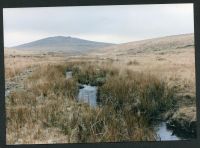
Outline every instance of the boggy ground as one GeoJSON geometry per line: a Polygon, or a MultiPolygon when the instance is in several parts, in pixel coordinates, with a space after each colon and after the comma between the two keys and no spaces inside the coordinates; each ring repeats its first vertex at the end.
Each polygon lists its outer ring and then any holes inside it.
{"type": "MultiPolygon", "coordinates": [[[[135,46],[127,46],[123,45],[123,46],[119,48],[117,47],[112,50],[105,50],[104,53],[98,54],[100,55],[94,53],[93,56],[99,59],[104,60],[108,60],[113,63],[117,67],[122,70],[127,68],[134,71],[150,73],[160,79],[166,80],[170,86],[176,90],[176,107],[172,110],[170,110],[161,117],[162,120],[167,120],[170,127],[174,129],[182,129],[184,131],[196,131],[194,127],[196,126],[196,88],[195,79],[196,81],[195,74],[195,64],[194,47],[192,42],[186,46],[175,47],[173,46],[167,49],[162,45],[151,46],[146,48],[149,52],[142,50],[145,46],[149,46],[147,43],[143,46],[139,46],[138,51],[137,48],[131,49],[135,46]],[[107,54],[108,51],[111,54],[107,54]],[[110,52],[115,50],[115,52],[110,52]],[[128,51],[133,51],[132,53],[128,51]],[[153,49],[158,48],[155,50],[153,49]]],[[[181,38],[183,45],[188,41],[185,40],[184,42],[181,38]]],[[[194,132],[193,133],[189,133],[189,135],[196,135],[194,132]]],[[[191,39],[187,39],[189,41],[191,39]]]]}
{"type": "Polygon", "coordinates": [[[42,143],[61,143],[127,141],[155,140],[157,136],[152,126],[153,120],[166,120],[171,128],[179,129],[191,135],[195,138],[196,134],[196,102],[194,46],[192,45],[167,49],[161,48],[148,53],[139,51],[134,54],[127,46],[127,54],[125,50],[118,50],[121,52],[113,52],[116,50],[107,50],[101,54],[95,53],[84,56],[74,56],[70,57],[66,55],[56,54],[48,54],[24,52],[5,50],[5,64],[6,88],[10,93],[6,96],[6,120],[7,132],[6,136],[7,144],[42,143]],[[89,84],[98,86],[98,95],[101,105],[96,108],[91,108],[86,104],[76,101],[78,91],[78,87],[77,83],[89,84]],[[65,70],[73,70],[73,78],[66,81],[65,70]],[[6,53],[8,51],[13,53],[6,53]]]}
{"type": "MultiPolygon", "coordinates": [[[[91,60],[93,61],[78,59],[58,64],[41,64],[37,66],[30,76],[23,80],[24,88],[23,90],[16,89],[6,97],[6,104],[7,144],[34,143],[69,143],[92,142],[105,142],[128,141],[147,141],[156,140],[157,136],[151,124],[153,121],[158,119],[162,115],[174,110],[180,106],[177,99],[178,90],[176,86],[172,85],[168,79],[164,79],[148,72],[141,72],[119,67],[115,62],[104,60],[91,60]],[[102,105],[94,109],[87,105],[76,100],[78,91],[78,83],[97,85],[99,88],[99,99],[102,105]],[[65,74],[66,70],[73,70],[73,78],[66,80],[65,74]]],[[[194,98],[189,98],[192,106],[195,102],[194,98]]],[[[127,63],[128,67],[137,63],[132,63],[127,63]]],[[[169,114],[167,118],[171,118],[169,114]]]]}

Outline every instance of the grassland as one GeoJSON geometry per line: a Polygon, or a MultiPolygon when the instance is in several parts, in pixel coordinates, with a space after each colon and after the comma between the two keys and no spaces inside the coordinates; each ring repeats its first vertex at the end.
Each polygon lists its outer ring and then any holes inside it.
{"type": "Polygon", "coordinates": [[[6,133],[7,144],[19,144],[58,143],[75,143],[98,142],[140,141],[153,141],[157,139],[157,136],[152,125],[153,122],[159,119],[173,119],[174,122],[179,122],[177,118],[187,124],[196,121],[195,73],[194,60],[194,47],[190,46],[179,48],[173,50],[159,51],[152,53],[122,54],[116,53],[110,54],[106,53],[92,54],[85,56],[73,56],[69,57],[57,54],[53,55],[33,53],[20,53],[16,51],[5,53],[5,71],[7,84],[11,82],[20,84],[21,88],[14,85],[9,88],[10,92],[6,99],[6,124],[7,126],[6,133]],[[88,104],[77,102],[78,83],[94,85],[99,87],[99,91],[98,95],[101,105],[95,108],[91,108],[88,104]],[[65,70],[72,70],[73,74],[73,79],[66,79],[65,74],[65,70]],[[31,72],[25,73],[26,77],[23,77],[23,72],[31,68],[31,72]]]}

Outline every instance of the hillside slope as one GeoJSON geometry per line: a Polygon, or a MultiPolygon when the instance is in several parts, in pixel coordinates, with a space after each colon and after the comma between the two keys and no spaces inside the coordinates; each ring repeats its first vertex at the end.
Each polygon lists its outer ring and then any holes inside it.
{"type": "Polygon", "coordinates": [[[107,43],[90,41],[77,38],[60,36],[56,36],[54,37],[50,37],[35,41],[10,48],[16,49],[28,51],[36,51],[51,52],[55,52],[74,53],[83,53],[88,52],[95,49],[100,48],[106,47],[114,44],[107,43]]]}
{"type": "Polygon", "coordinates": [[[123,54],[131,54],[148,53],[163,52],[172,50],[176,49],[180,49],[194,46],[194,34],[184,34],[182,35],[178,35],[170,36],[159,38],[148,39],[148,40],[137,41],[115,45],[99,49],[98,50],[99,53],[108,54],[114,54],[118,55],[123,54]]]}

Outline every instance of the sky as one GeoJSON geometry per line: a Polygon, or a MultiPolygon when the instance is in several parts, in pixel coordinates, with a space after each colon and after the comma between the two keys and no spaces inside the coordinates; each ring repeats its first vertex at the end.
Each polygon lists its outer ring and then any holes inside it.
{"type": "Polygon", "coordinates": [[[4,39],[4,46],[9,47],[18,45],[47,37],[58,36],[68,36],[95,41],[114,43],[122,43],[159,37],[190,33],[194,33],[193,4],[155,4],[153,5],[133,5],[87,6],[59,7],[46,7],[24,8],[4,8],[3,11],[4,39]]]}

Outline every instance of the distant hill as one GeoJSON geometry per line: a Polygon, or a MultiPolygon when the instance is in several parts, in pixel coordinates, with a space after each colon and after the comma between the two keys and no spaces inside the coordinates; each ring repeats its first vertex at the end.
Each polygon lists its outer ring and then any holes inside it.
{"type": "Polygon", "coordinates": [[[164,52],[168,52],[171,50],[177,51],[177,49],[181,49],[191,47],[193,48],[194,44],[194,34],[182,34],[180,35],[176,35],[164,37],[150,39],[138,41],[136,41],[120,44],[115,44],[99,42],[92,41],[71,37],[58,36],[45,38],[43,39],[20,45],[19,46],[11,47],[11,49],[16,49],[21,51],[42,52],[60,52],[70,54],[85,54],[92,53],[90,54],[111,55],[127,55],[153,53],[164,52]]]}
{"type": "Polygon", "coordinates": [[[24,44],[13,47],[10,48],[17,49],[27,51],[33,51],[38,52],[36,51],[49,52],[56,52],[73,53],[86,53],[92,51],[96,49],[107,47],[115,44],[108,43],[98,42],[86,40],[81,39],[72,37],[58,36],[54,36],[56,37],[50,37],[38,40],[24,44]]]}
{"type": "Polygon", "coordinates": [[[190,47],[194,46],[194,34],[182,34],[180,35],[176,35],[158,38],[149,39],[145,40],[131,42],[115,45],[99,49],[100,50],[94,51],[96,52],[104,54],[113,54],[118,55],[122,54],[127,55],[143,53],[150,53],[163,52],[172,50],[176,49],[181,49],[190,47]]]}

